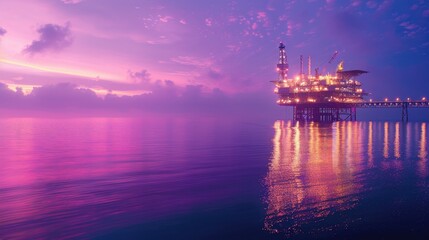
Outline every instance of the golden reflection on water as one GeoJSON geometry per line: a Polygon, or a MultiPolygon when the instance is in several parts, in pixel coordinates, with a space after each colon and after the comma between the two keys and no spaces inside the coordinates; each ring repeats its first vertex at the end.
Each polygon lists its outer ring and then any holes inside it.
{"type": "Polygon", "coordinates": [[[369,122],[368,125],[368,162],[370,167],[372,167],[374,166],[373,157],[373,122],[369,122]]]}
{"type": "MultiPolygon", "coordinates": [[[[274,125],[274,132],[272,157],[267,175],[265,179],[267,193],[265,201],[267,205],[265,221],[265,229],[272,232],[283,232],[291,236],[301,232],[309,224],[320,221],[336,213],[354,208],[368,189],[364,187],[367,170],[371,168],[378,168],[378,171],[394,171],[400,174],[404,169],[404,164],[417,164],[419,177],[426,177],[428,170],[426,162],[428,157],[426,123],[416,123],[338,122],[330,124],[309,123],[309,124],[276,121],[274,125]]],[[[329,230],[342,227],[341,224],[347,225],[347,221],[331,226],[329,230]]]]}
{"type": "Polygon", "coordinates": [[[419,165],[419,172],[421,177],[426,178],[428,174],[427,162],[427,158],[428,152],[427,153],[426,128],[426,123],[422,123],[421,125],[420,138],[419,152],[418,156],[420,160],[419,165]]]}
{"type": "Polygon", "coordinates": [[[411,124],[407,124],[405,128],[406,134],[405,132],[406,136],[406,156],[409,157],[411,156],[411,144],[410,144],[412,140],[411,135],[412,133],[411,128],[411,124]]]}
{"type": "Polygon", "coordinates": [[[401,157],[400,148],[400,129],[399,131],[400,124],[401,123],[397,122],[395,124],[395,132],[394,149],[394,156],[395,158],[399,158],[401,157]]]}
{"type": "Polygon", "coordinates": [[[335,211],[352,208],[359,199],[352,194],[359,192],[361,185],[358,181],[354,181],[356,168],[354,162],[361,162],[362,156],[361,145],[362,138],[358,137],[359,125],[351,122],[334,123],[326,126],[315,123],[303,126],[296,124],[292,126],[290,122],[277,121],[274,125],[275,134],[273,140],[273,156],[266,179],[267,188],[267,213],[265,221],[265,229],[274,232],[278,231],[278,224],[291,223],[286,232],[293,233],[299,231],[301,226],[311,219],[323,218],[335,211]]]}
{"type": "Polygon", "coordinates": [[[419,158],[422,160],[427,160],[427,154],[428,156],[426,141],[426,123],[422,123],[421,125],[420,138],[420,139],[419,158]]]}
{"type": "Polygon", "coordinates": [[[388,158],[389,156],[389,124],[390,123],[386,122],[384,124],[384,141],[383,154],[384,158],[388,158]]]}

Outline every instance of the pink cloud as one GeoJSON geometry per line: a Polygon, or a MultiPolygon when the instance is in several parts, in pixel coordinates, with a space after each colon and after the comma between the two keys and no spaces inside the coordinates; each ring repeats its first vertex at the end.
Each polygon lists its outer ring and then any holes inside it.
{"type": "Polygon", "coordinates": [[[0,36],[2,36],[6,34],[7,32],[4,28],[0,27],[0,36]]]}
{"type": "Polygon", "coordinates": [[[284,15],[279,16],[278,19],[280,21],[286,21],[288,18],[288,16],[284,14],[284,15]]]}
{"type": "Polygon", "coordinates": [[[77,4],[84,1],[85,0],[62,0],[63,3],[68,4],[77,4]]]}
{"type": "Polygon", "coordinates": [[[353,0],[351,6],[355,7],[360,6],[361,2],[360,0],[353,0]]]}
{"type": "Polygon", "coordinates": [[[374,1],[368,1],[366,4],[368,8],[376,8],[377,7],[377,3],[374,1]]]}
{"type": "Polygon", "coordinates": [[[418,28],[418,25],[410,23],[411,22],[404,22],[399,25],[401,26],[408,30],[412,30],[418,28]]]}
{"type": "Polygon", "coordinates": [[[73,40],[70,28],[70,24],[68,23],[64,26],[53,24],[46,24],[41,26],[37,31],[40,35],[38,40],[35,40],[29,45],[24,49],[24,52],[32,54],[39,53],[52,50],[57,51],[61,50],[71,45],[73,40]]]}
{"type": "Polygon", "coordinates": [[[205,25],[209,27],[211,27],[213,23],[213,20],[209,18],[206,18],[205,21],[205,25]]]}
{"type": "Polygon", "coordinates": [[[252,113],[257,108],[259,112],[264,112],[277,109],[270,99],[260,92],[246,94],[230,95],[218,89],[208,90],[202,85],[195,84],[182,87],[176,86],[172,81],[165,81],[155,84],[152,92],[131,96],[119,96],[115,94],[108,94],[104,97],[97,96],[96,92],[87,88],[81,88],[76,85],[68,83],[51,84],[33,88],[30,94],[25,95],[20,91],[14,91],[9,89],[7,85],[0,83],[0,111],[11,110],[22,112],[28,110],[32,112],[37,111],[56,113],[78,114],[81,113],[97,113],[101,111],[112,113],[169,113],[187,113],[228,114],[231,116],[240,116],[244,113],[252,113]]]}
{"type": "Polygon", "coordinates": [[[227,45],[227,47],[230,52],[234,52],[235,53],[239,51],[240,51],[241,47],[239,45],[235,45],[231,44],[232,45],[227,45]]]}
{"type": "Polygon", "coordinates": [[[237,21],[237,17],[235,16],[229,16],[228,18],[228,22],[233,23],[237,21]]]}
{"type": "Polygon", "coordinates": [[[269,20],[266,12],[259,12],[258,11],[257,16],[258,21],[262,23],[264,27],[268,27],[269,25],[269,20]]]}
{"type": "Polygon", "coordinates": [[[159,17],[159,21],[164,23],[168,23],[169,21],[173,19],[173,17],[169,16],[157,16],[159,17]]]}
{"type": "Polygon", "coordinates": [[[257,14],[257,18],[261,20],[266,18],[267,16],[266,12],[258,12],[257,14]]]}
{"type": "Polygon", "coordinates": [[[392,0],[385,0],[378,6],[377,11],[384,11],[388,9],[392,3],[392,0]]]}
{"type": "Polygon", "coordinates": [[[145,83],[150,83],[151,81],[151,77],[150,73],[146,70],[142,70],[138,72],[136,72],[128,71],[129,75],[134,81],[136,83],[140,83],[138,84],[145,83]]]}

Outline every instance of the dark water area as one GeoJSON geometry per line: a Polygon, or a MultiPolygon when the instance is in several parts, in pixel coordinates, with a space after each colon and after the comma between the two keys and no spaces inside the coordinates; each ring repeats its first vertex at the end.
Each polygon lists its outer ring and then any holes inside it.
{"type": "Polygon", "coordinates": [[[344,122],[328,124],[305,124],[286,121],[266,121],[199,118],[5,118],[0,120],[0,239],[396,239],[427,239],[429,235],[429,175],[427,131],[427,122],[344,122]]]}

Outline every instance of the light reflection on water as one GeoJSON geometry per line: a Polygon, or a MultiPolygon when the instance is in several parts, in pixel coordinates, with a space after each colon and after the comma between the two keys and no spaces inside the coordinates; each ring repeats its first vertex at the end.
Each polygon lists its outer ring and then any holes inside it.
{"type": "MultiPolygon", "coordinates": [[[[120,231],[130,226],[139,225],[160,221],[161,228],[173,224],[165,220],[171,216],[179,217],[200,209],[213,213],[227,205],[241,204],[241,199],[259,203],[260,180],[265,170],[270,147],[271,126],[229,121],[223,119],[150,117],[146,118],[100,118],[42,119],[34,118],[0,119],[0,239],[85,239],[108,235],[112,231],[120,231]]],[[[144,232],[130,238],[141,239],[148,235],[144,232]]],[[[187,217],[183,217],[183,224],[187,224],[187,217]]],[[[178,234],[185,234],[177,228],[178,234]]]]}
{"type": "MultiPolygon", "coordinates": [[[[273,150],[268,172],[265,179],[267,193],[265,198],[266,206],[266,215],[263,228],[273,233],[282,233],[289,237],[298,235],[342,230],[347,229],[349,225],[362,220],[365,216],[355,217],[347,216],[346,212],[350,212],[364,199],[371,195],[371,191],[378,186],[377,180],[378,176],[393,175],[397,178],[409,178],[409,173],[403,173],[404,165],[416,165],[418,177],[423,183],[428,176],[426,130],[426,123],[352,122],[340,122],[329,124],[308,123],[307,124],[278,121],[274,123],[273,150]]],[[[390,184],[403,184],[399,180],[390,184]]]]}
{"type": "MultiPolygon", "coordinates": [[[[427,123],[365,122],[342,122],[330,124],[307,124],[279,121],[266,123],[225,120],[152,118],[148,119],[103,118],[83,119],[0,119],[0,239],[53,239],[86,238],[110,236],[110,231],[119,231],[119,236],[128,236],[127,226],[155,226],[150,239],[162,239],[163,230],[177,224],[171,235],[176,239],[251,239],[282,239],[286,236],[307,238],[326,232],[339,233],[350,230],[361,231],[363,226],[386,224],[392,229],[405,225],[400,220],[404,219],[414,224],[413,219],[418,218],[421,224],[429,224],[427,206],[429,198],[427,123]],[[170,216],[177,217],[172,223],[170,216]]],[[[147,237],[148,229],[134,232],[135,240],[147,237]]]]}

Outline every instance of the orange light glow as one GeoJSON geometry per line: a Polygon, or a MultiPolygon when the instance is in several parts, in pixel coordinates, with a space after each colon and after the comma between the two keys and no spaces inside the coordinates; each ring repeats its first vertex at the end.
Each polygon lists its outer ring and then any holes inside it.
{"type": "Polygon", "coordinates": [[[75,76],[95,79],[101,75],[105,78],[111,79],[112,80],[116,80],[121,78],[118,76],[114,76],[110,74],[92,72],[81,70],[69,69],[52,67],[48,66],[43,66],[16,61],[12,60],[4,59],[0,59],[0,62],[8,64],[13,66],[20,67],[43,72],[54,73],[75,76]]]}
{"type": "Polygon", "coordinates": [[[421,128],[420,133],[421,133],[420,137],[420,141],[419,152],[418,156],[422,161],[426,161],[427,160],[428,150],[427,152],[426,140],[427,136],[426,135],[426,124],[425,122],[421,124],[421,128]]]}
{"type": "Polygon", "coordinates": [[[388,158],[389,156],[389,126],[388,122],[385,122],[384,125],[384,133],[383,150],[383,154],[384,158],[388,158]]]}
{"type": "Polygon", "coordinates": [[[368,158],[369,164],[373,165],[373,122],[369,122],[368,129],[368,146],[367,144],[368,150],[368,158]]]}
{"type": "Polygon", "coordinates": [[[395,158],[399,158],[401,157],[400,148],[400,131],[399,124],[398,121],[395,125],[395,132],[394,149],[394,154],[395,158]]]}
{"type": "Polygon", "coordinates": [[[337,123],[330,128],[321,128],[315,123],[311,123],[307,128],[302,128],[297,121],[295,126],[278,120],[274,125],[274,130],[272,156],[265,182],[267,189],[267,195],[265,200],[267,205],[264,227],[267,231],[278,232],[285,218],[295,221],[286,231],[294,232],[306,225],[308,220],[314,218],[319,219],[330,215],[334,211],[342,211],[353,208],[357,202],[356,194],[362,189],[363,185],[356,180],[356,173],[360,171],[363,150],[362,139],[352,137],[355,129],[359,129],[357,123],[337,123]],[[304,204],[305,201],[311,201],[311,204],[304,204]]]}
{"type": "Polygon", "coordinates": [[[33,88],[40,87],[42,86],[40,85],[22,84],[18,84],[8,83],[7,85],[9,89],[14,91],[18,91],[19,88],[22,89],[23,94],[27,95],[31,93],[33,89],[33,88]]]}
{"type": "Polygon", "coordinates": [[[422,177],[426,178],[428,175],[427,163],[428,157],[427,159],[428,154],[426,138],[427,138],[426,133],[426,124],[425,122],[421,124],[421,129],[420,134],[421,132],[420,139],[420,144],[418,157],[420,158],[419,165],[419,172],[422,177]]]}

